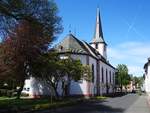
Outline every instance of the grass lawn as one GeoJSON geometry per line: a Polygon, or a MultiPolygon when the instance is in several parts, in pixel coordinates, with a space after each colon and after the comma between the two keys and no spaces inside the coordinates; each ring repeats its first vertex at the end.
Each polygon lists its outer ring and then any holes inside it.
{"type": "Polygon", "coordinates": [[[98,100],[104,100],[108,98],[109,97],[101,96],[95,96],[94,98],[98,100]]]}
{"type": "Polygon", "coordinates": [[[36,110],[45,109],[56,108],[60,107],[73,105],[79,103],[77,102],[81,102],[81,100],[78,100],[78,101],[75,99],[65,99],[57,101],[51,102],[50,98],[38,99],[16,99],[13,97],[14,98],[4,97],[0,97],[0,110],[2,109],[16,111],[24,111],[29,110],[27,111],[36,110]]]}
{"type": "MultiPolygon", "coordinates": [[[[30,111],[35,110],[48,109],[61,107],[65,106],[69,106],[74,105],[86,99],[81,98],[75,99],[77,98],[70,98],[57,101],[56,100],[52,102],[51,102],[50,98],[34,99],[17,99],[13,97],[9,98],[10,97],[0,97],[0,110],[18,111],[30,111]]],[[[104,97],[98,96],[94,99],[98,100],[102,100],[106,98],[104,97]]]]}

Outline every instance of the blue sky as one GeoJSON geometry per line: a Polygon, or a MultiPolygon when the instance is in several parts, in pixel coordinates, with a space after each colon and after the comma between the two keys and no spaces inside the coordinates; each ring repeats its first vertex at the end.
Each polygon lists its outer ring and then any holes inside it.
{"type": "Polygon", "coordinates": [[[146,63],[148,57],[150,57],[150,43],[149,39],[150,33],[150,1],[148,0],[55,0],[58,6],[59,10],[59,14],[62,18],[63,22],[62,22],[64,29],[63,33],[59,35],[57,42],[61,41],[69,32],[70,29],[73,34],[74,34],[81,40],[86,40],[84,41],[90,42],[93,36],[94,32],[96,16],[96,8],[99,7],[100,9],[102,23],[104,38],[108,45],[108,58],[111,63],[115,66],[118,64],[125,64],[127,65],[129,69],[129,73],[134,75],[139,76],[143,75],[143,67],[144,63],[146,63]]]}

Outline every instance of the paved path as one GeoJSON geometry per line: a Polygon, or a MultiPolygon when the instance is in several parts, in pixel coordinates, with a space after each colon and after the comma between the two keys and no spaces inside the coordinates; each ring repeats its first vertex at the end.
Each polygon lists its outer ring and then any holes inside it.
{"type": "Polygon", "coordinates": [[[135,94],[130,94],[120,97],[111,98],[104,100],[106,101],[90,102],[82,103],[75,106],[70,107],[66,107],[54,110],[48,110],[36,112],[37,113],[150,113],[150,106],[148,106],[147,101],[147,99],[145,95],[141,96],[139,96],[135,94]]]}
{"type": "Polygon", "coordinates": [[[141,96],[137,99],[139,100],[136,100],[136,102],[128,108],[125,112],[126,113],[150,113],[150,105],[148,105],[147,98],[146,96],[141,96]]]}

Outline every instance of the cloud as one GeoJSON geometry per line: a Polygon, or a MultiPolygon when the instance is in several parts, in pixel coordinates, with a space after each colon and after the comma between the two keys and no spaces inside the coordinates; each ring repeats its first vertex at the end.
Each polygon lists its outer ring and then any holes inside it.
{"type": "Polygon", "coordinates": [[[108,48],[108,52],[111,58],[118,59],[120,60],[125,58],[125,55],[121,54],[121,51],[118,50],[113,48],[108,48]]]}
{"type": "Polygon", "coordinates": [[[135,75],[135,76],[139,76],[139,73],[141,77],[143,74],[140,73],[145,73],[144,72],[142,68],[141,70],[141,66],[137,66],[133,65],[132,66],[128,66],[129,70],[129,73],[135,75]]]}
{"type": "Polygon", "coordinates": [[[115,65],[120,64],[124,64],[128,65],[129,71],[129,73],[140,76],[141,75],[143,75],[143,65],[147,62],[147,58],[150,57],[150,45],[147,41],[146,43],[144,42],[125,42],[120,44],[119,44],[113,47],[108,48],[108,57],[111,62],[115,65]]]}

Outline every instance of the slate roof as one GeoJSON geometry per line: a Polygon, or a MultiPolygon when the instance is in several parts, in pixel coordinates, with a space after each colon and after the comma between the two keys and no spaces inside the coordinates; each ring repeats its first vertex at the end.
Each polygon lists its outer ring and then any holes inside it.
{"type": "Polygon", "coordinates": [[[81,54],[88,55],[95,58],[95,59],[100,60],[104,62],[110,66],[114,68],[110,63],[109,65],[109,63],[98,51],[86,42],[85,41],[81,41],[74,36],[75,35],[69,34],[63,39],[63,41],[56,45],[55,48],[55,49],[59,51],[59,53],[68,53],[81,54]]]}
{"type": "Polygon", "coordinates": [[[77,39],[74,35],[70,34],[68,34],[64,39],[64,40],[57,45],[56,46],[55,48],[60,52],[69,52],[80,53],[89,54],[87,49],[81,41],[77,39]]]}
{"type": "Polygon", "coordinates": [[[69,52],[78,53],[90,55],[96,58],[98,58],[98,55],[100,55],[98,51],[92,47],[87,43],[85,41],[81,41],[77,39],[74,35],[70,34],[68,34],[64,39],[63,41],[58,44],[55,48],[60,52],[69,52]]]}

